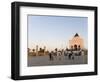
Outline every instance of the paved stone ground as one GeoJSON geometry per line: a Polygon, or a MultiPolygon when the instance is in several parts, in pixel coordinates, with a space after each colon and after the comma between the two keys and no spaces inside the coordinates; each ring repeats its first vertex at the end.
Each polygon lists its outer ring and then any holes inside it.
{"type": "Polygon", "coordinates": [[[69,65],[82,64],[87,64],[87,55],[83,55],[85,56],[74,56],[74,59],[69,59],[68,56],[64,56],[60,57],[55,56],[52,58],[55,58],[51,61],[50,62],[49,56],[28,56],[28,66],[42,66],[55,65],[69,65]]]}

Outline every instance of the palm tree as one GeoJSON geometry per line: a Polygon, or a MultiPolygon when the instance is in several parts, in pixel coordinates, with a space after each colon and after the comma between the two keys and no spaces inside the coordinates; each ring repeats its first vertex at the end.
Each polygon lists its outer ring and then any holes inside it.
{"type": "Polygon", "coordinates": [[[35,49],[32,49],[33,53],[32,51],[33,56],[36,56],[35,49]]]}
{"type": "Polygon", "coordinates": [[[59,49],[55,48],[55,52],[56,51],[59,49]]]}
{"type": "Polygon", "coordinates": [[[35,50],[36,49],[32,49],[33,53],[35,50]]]}
{"type": "Polygon", "coordinates": [[[39,51],[40,51],[41,53],[42,49],[41,47],[39,51]]]}

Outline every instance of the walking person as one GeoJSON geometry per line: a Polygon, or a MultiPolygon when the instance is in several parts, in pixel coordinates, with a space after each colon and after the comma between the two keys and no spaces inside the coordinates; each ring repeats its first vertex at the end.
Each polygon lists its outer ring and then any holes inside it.
{"type": "Polygon", "coordinates": [[[58,53],[58,49],[56,47],[55,50],[54,55],[56,61],[57,59],[58,53]]]}
{"type": "Polygon", "coordinates": [[[61,60],[61,51],[58,51],[58,60],[61,60]]]}
{"type": "Polygon", "coordinates": [[[49,56],[51,62],[53,59],[53,51],[49,53],[49,56]]]}
{"type": "Polygon", "coordinates": [[[61,60],[64,60],[64,56],[65,52],[64,49],[62,49],[61,54],[61,60]]]}
{"type": "Polygon", "coordinates": [[[70,53],[69,52],[68,58],[71,59],[72,54],[70,53]]]}
{"type": "Polygon", "coordinates": [[[73,53],[71,49],[68,56],[69,59],[73,59],[72,58],[73,53]]]}
{"type": "Polygon", "coordinates": [[[72,60],[74,60],[74,54],[72,50],[71,52],[72,56],[72,60]]]}
{"type": "Polygon", "coordinates": [[[68,56],[68,47],[64,52],[64,56],[68,56]]]}

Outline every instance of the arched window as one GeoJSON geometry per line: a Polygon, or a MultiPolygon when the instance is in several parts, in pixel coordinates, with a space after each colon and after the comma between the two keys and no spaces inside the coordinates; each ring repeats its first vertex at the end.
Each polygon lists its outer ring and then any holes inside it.
{"type": "Polygon", "coordinates": [[[79,44],[78,47],[79,51],[81,49],[79,44]]]}
{"type": "Polygon", "coordinates": [[[75,43],[74,48],[76,51],[77,49],[77,45],[75,43]]]}
{"type": "Polygon", "coordinates": [[[71,49],[73,49],[73,46],[71,46],[71,49]]]}

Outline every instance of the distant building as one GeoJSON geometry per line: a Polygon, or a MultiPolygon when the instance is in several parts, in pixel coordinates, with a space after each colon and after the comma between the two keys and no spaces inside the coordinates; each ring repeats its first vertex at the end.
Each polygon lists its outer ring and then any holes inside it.
{"type": "Polygon", "coordinates": [[[81,48],[82,50],[84,47],[84,42],[82,38],[82,37],[79,36],[77,32],[71,40],[69,40],[69,48],[72,49],[72,48],[75,49],[81,48]]]}

